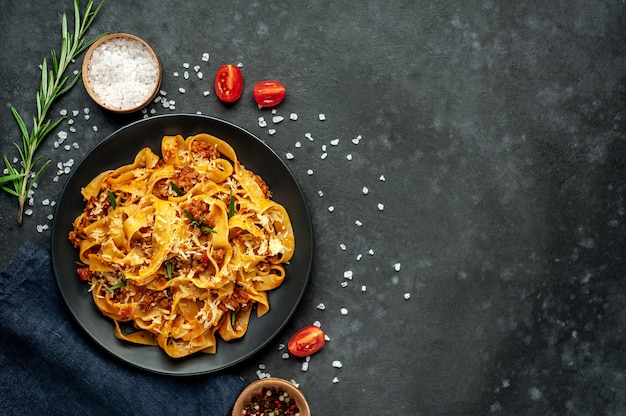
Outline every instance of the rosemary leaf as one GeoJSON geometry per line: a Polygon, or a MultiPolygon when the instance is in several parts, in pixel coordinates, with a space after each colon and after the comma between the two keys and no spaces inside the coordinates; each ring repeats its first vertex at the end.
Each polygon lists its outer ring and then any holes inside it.
{"type": "Polygon", "coordinates": [[[79,0],[74,0],[74,33],[69,33],[66,14],[62,15],[61,45],[58,54],[55,50],[51,50],[50,67],[46,58],[42,60],[40,86],[35,95],[37,112],[30,130],[16,108],[9,108],[18,126],[22,141],[21,146],[16,143],[21,160],[16,168],[5,155],[3,159],[7,173],[0,176],[0,184],[12,183],[12,187],[1,185],[0,189],[18,198],[18,224],[22,225],[24,206],[29,193],[37,179],[44,169],[50,162],[45,156],[35,156],[39,146],[50,133],[56,128],[63,118],[53,121],[48,118],[47,114],[53,103],[75,85],[79,78],[77,74],[70,82],[65,74],[73,60],[94,42],[106,33],[101,34],[87,43],[83,37],[103,5],[103,1],[93,10],[93,0],[89,0],[81,14],[79,0]]]}

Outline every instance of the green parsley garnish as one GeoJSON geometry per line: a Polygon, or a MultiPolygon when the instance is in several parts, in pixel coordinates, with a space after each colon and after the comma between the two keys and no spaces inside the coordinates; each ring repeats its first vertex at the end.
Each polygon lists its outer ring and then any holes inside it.
{"type": "Polygon", "coordinates": [[[168,279],[172,279],[172,264],[170,260],[167,260],[165,263],[167,275],[168,279]]]}
{"type": "Polygon", "coordinates": [[[192,225],[196,226],[205,232],[217,233],[217,231],[209,227],[202,225],[203,222],[205,217],[203,216],[200,220],[196,220],[187,210],[183,210],[185,214],[192,224],[192,225]]]}
{"type": "Polygon", "coordinates": [[[180,188],[172,181],[170,181],[170,185],[173,190],[177,195],[177,196],[181,196],[184,195],[184,191],[180,188]]]}
{"type": "Polygon", "coordinates": [[[117,204],[116,198],[114,194],[109,190],[107,190],[107,192],[108,198],[114,210],[116,208],[117,204]]]}
{"type": "Polygon", "coordinates": [[[113,291],[124,286],[126,286],[126,282],[127,281],[123,280],[122,281],[108,288],[109,291],[113,291]]]}
{"type": "Polygon", "coordinates": [[[235,206],[235,200],[233,195],[231,193],[229,204],[229,218],[233,217],[234,216],[235,206]]]}

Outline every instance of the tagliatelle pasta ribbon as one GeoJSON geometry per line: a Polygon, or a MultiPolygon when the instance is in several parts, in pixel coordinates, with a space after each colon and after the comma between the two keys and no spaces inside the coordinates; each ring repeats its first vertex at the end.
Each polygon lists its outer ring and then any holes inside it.
{"type": "Polygon", "coordinates": [[[146,345],[157,345],[170,356],[178,358],[199,352],[216,353],[216,334],[228,342],[245,336],[253,309],[260,318],[270,309],[267,292],[280,286],[286,277],[284,265],[294,256],[295,240],[289,216],[283,206],[272,200],[268,186],[261,178],[241,165],[233,148],[221,139],[206,133],[185,138],[179,135],[162,137],[161,146],[162,159],[149,148],[139,150],[132,163],[97,175],[81,190],[86,202],[84,210],[75,220],[69,238],[78,250],[81,264],[78,269],[79,276],[90,283],[94,303],[103,314],[115,321],[115,336],[128,342],[146,345]]]}

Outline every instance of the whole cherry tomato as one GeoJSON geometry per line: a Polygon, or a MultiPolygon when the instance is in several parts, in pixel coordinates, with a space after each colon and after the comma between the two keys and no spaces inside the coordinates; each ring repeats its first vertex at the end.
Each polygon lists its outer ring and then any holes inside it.
{"type": "Polygon", "coordinates": [[[321,349],[324,345],[326,340],[323,331],[317,326],[312,325],[303,328],[294,334],[288,343],[288,349],[292,355],[299,357],[305,357],[313,354],[321,349]]]}
{"type": "Polygon", "coordinates": [[[214,83],[214,87],[217,97],[222,101],[228,103],[232,103],[236,101],[240,98],[243,88],[243,78],[240,70],[236,65],[227,64],[219,67],[216,73],[214,83]]]}
{"type": "Polygon", "coordinates": [[[278,105],[284,99],[286,92],[286,88],[281,82],[274,80],[265,80],[255,84],[253,90],[253,97],[259,107],[272,107],[278,105]]]}

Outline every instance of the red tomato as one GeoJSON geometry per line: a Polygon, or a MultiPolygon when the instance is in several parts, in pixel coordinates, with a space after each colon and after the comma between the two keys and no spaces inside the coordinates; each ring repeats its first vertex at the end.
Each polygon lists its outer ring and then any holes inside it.
{"type": "Polygon", "coordinates": [[[284,99],[286,92],[286,88],[281,82],[274,80],[267,80],[256,83],[254,86],[253,91],[254,99],[259,107],[270,107],[278,105],[284,99]]]}
{"type": "Polygon", "coordinates": [[[217,97],[222,101],[228,103],[232,103],[236,101],[240,98],[243,88],[243,78],[240,70],[236,65],[227,64],[219,67],[216,73],[214,83],[214,87],[217,97]]]}
{"type": "Polygon", "coordinates": [[[288,349],[292,355],[299,357],[305,357],[313,354],[321,349],[325,343],[325,337],[323,332],[319,327],[311,325],[303,328],[294,334],[288,343],[288,349]]]}

